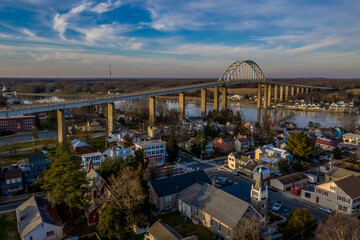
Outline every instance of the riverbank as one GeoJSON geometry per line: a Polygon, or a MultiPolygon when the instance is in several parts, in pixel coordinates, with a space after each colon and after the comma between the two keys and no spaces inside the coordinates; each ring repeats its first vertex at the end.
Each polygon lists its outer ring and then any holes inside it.
{"type": "Polygon", "coordinates": [[[305,108],[287,107],[279,107],[271,106],[272,109],[279,110],[288,110],[293,111],[310,112],[318,112],[329,113],[350,114],[354,114],[359,115],[360,113],[360,111],[354,111],[350,112],[348,111],[332,110],[321,108],[322,109],[309,108],[305,108]]]}

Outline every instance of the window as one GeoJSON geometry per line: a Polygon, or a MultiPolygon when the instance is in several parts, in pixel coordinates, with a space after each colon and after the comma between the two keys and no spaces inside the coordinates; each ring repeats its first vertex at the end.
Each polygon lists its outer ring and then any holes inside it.
{"type": "Polygon", "coordinates": [[[221,223],[219,221],[218,230],[220,233],[221,231],[221,223]]]}
{"type": "Polygon", "coordinates": [[[166,196],[165,198],[165,202],[170,202],[171,200],[171,196],[166,196]]]}
{"type": "Polygon", "coordinates": [[[230,228],[227,228],[227,237],[230,237],[230,228]]]}
{"type": "Polygon", "coordinates": [[[29,240],[33,240],[33,238],[34,237],[30,236],[29,240]]]}
{"type": "Polygon", "coordinates": [[[195,215],[198,216],[198,208],[196,208],[195,215]]]}
{"type": "Polygon", "coordinates": [[[311,198],[311,194],[307,192],[305,192],[305,197],[307,198],[311,198]]]}
{"type": "Polygon", "coordinates": [[[54,231],[51,231],[46,233],[47,237],[53,236],[54,235],[54,231]]]}
{"type": "Polygon", "coordinates": [[[213,218],[211,216],[210,221],[210,225],[213,226],[213,218]]]}

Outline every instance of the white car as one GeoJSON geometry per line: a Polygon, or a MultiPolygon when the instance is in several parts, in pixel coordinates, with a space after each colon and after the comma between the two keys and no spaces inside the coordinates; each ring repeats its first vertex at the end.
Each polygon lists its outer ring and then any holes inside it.
{"type": "Polygon", "coordinates": [[[318,209],[318,210],[328,214],[331,214],[332,212],[329,208],[321,207],[319,208],[318,209]]]}
{"type": "Polygon", "coordinates": [[[272,208],[272,211],[276,212],[280,210],[283,205],[283,203],[279,201],[275,202],[275,203],[272,208]]]}

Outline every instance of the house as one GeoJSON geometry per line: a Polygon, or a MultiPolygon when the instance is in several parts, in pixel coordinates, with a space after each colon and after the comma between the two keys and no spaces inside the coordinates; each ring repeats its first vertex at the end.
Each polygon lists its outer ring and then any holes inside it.
{"type": "Polygon", "coordinates": [[[145,158],[148,163],[148,166],[160,166],[164,164],[165,164],[166,150],[166,144],[164,141],[160,140],[152,140],[148,141],[142,141],[138,143],[135,143],[135,150],[142,149],[144,150],[145,154],[145,158]]]}
{"type": "Polygon", "coordinates": [[[258,148],[255,151],[255,161],[259,161],[261,157],[269,157],[273,158],[277,157],[281,159],[285,159],[288,160],[289,165],[293,160],[293,156],[286,150],[278,148],[275,148],[272,144],[268,144],[258,148]]]}
{"type": "Polygon", "coordinates": [[[76,154],[80,154],[91,153],[95,152],[95,151],[94,147],[89,144],[86,143],[80,140],[76,139],[71,142],[72,147],[76,154]]]}
{"type": "Polygon", "coordinates": [[[315,139],[315,147],[319,147],[321,149],[325,151],[333,151],[339,144],[339,142],[335,140],[325,139],[326,138],[323,138],[319,139],[315,139]]]}
{"type": "Polygon", "coordinates": [[[204,157],[206,158],[214,156],[215,152],[213,148],[213,144],[211,140],[209,141],[207,141],[207,142],[204,149],[203,156],[204,157]]]}
{"type": "Polygon", "coordinates": [[[233,143],[234,149],[236,151],[240,152],[244,152],[249,150],[251,146],[251,142],[248,138],[247,136],[243,135],[238,135],[235,139],[233,143]]]}
{"type": "Polygon", "coordinates": [[[233,141],[231,139],[227,138],[223,138],[219,137],[221,138],[215,138],[213,141],[213,145],[214,149],[223,152],[232,152],[234,147],[233,146],[233,141]]]}
{"type": "Polygon", "coordinates": [[[219,235],[225,239],[234,239],[234,229],[240,224],[242,219],[246,218],[255,217],[263,222],[264,218],[260,214],[251,204],[240,199],[210,184],[206,183],[202,185],[198,183],[194,183],[180,192],[178,199],[178,208],[179,212],[186,216],[197,220],[212,232],[219,235]]]}
{"type": "Polygon", "coordinates": [[[85,132],[88,131],[104,131],[105,129],[105,125],[99,121],[95,120],[91,121],[87,121],[87,123],[80,125],[75,125],[75,129],[80,130],[85,132]]]}
{"type": "Polygon", "coordinates": [[[149,199],[150,203],[154,204],[157,211],[162,212],[160,211],[175,209],[177,206],[177,196],[181,191],[195,183],[201,183],[199,184],[207,183],[211,184],[211,181],[207,175],[204,171],[196,171],[188,173],[174,176],[166,178],[158,179],[149,181],[149,199]]]}
{"type": "Polygon", "coordinates": [[[82,154],[82,164],[85,170],[87,171],[88,169],[88,164],[90,161],[91,159],[94,168],[95,170],[99,168],[104,160],[104,157],[101,152],[94,152],[96,153],[92,153],[82,154]]]}
{"type": "Polygon", "coordinates": [[[351,215],[356,214],[360,212],[360,179],[354,175],[350,175],[342,178],[312,187],[307,188],[302,190],[301,194],[301,198],[313,203],[319,204],[321,206],[334,210],[338,212],[347,214],[351,215]]]}
{"type": "Polygon", "coordinates": [[[9,167],[11,168],[3,169],[0,173],[0,186],[2,191],[2,195],[7,196],[7,195],[11,195],[18,192],[23,190],[22,173],[22,172],[19,168],[15,167],[9,167]]]}
{"type": "Polygon", "coordinates": [[[27,160],[28,168],[29,166],[29,171],[25,171],[24,173],[27,185],[33,183],[36,178],[40,175],[41,171],[42,171],[48,168],[51,163],[52,162],[50,162],[46,160],[46,156],[43,154],[35,154],[37,155],[32,155],[28,156],[27,160]]]}
{"type": "Polygon", "coordinates": [[[344,168],[335,166],[331,166],[331,168],[326,172],[325,173],[325,182],[334,181],[346,176],[350,175],[354,175],[355,176],[360,177],[360,172],[351,170],[351,169],[344,168]]]}
{"type": "Polygon", "coordinates": [[[241,152],[233,152],[228,155],[228,165],[229,169],[236,171],[239,169],[240,165],[246,165],[250,162],[252,161],[253,163],[253,160],[251,160],[250,156],[246,156],[241,152]]]}
{"type": "Polygon", "coordinates": [[[342,135],[342,140],[343,144],[360,145],[360,136],[359,134],[351,133],[347,133],[342,135]]]}
{"type": "Polygon", "coordinates": [[[160,221],[160,220],[158,221],[157,221],[149,228],[144,237],[144,240],[197,240],[197,236],[192,236],[184,238],[167,224],[160,221]]]}
{"type": "Polygon", "coordinates": [[[128,148],[110,148],[103,152],[104,159],[113,158],[122,157],[120,158],[124,159],[128,156],[132,156],[133,157],[135,156],[134,151],[128,148]]]}
{"type": "Polygon", "coordinates": [[[298,186],[302,186],[307,185],[308,177],[302,172],[296,172],[298,173],[293,173],[288,175],[282,176],[278,178],[272,179],[270,179],[270,185],[278,189],[283,191],[291,189],[291,187],[298,186]]]}
{"type": "Polygon", "coordinates": [[[106,181],[92,168],[90,168],[87,172],[86,177],[87,181],[87,190],[88,188],[90,195],[91,193],[90,199],[91,199],[89,203],[85,206],[85,214],[87,221],[88,226],[96,225],[99,219],[99,214],[97,210],[102,204],[105,198],[106,199],[110,199],[111,195],[111,192],[109,187],[106,181]]]}
{"type": "Polygon", "coordinates": [[[152,127],[149,126],[148,129],[148,136],[152,138],[159,138],[160,136],[160,132],[161,132],[159,128],[154,126],[152,127]]]}
{"type": "Polygon", "coordinates": [[[45,199],[41,197],[36,196],[32,196],[26,201],[18,207],[16,209],[17,227],[20,234],[21,239],[26,240],[34,240],[41,239],[48,240],[63,239],[63,225],[55,208],[51,206],[51,203],[45,199]]]}
{"type": "Polygon", "coordinates": [[[36,117],[32,115],[28,115],[30,116],[23,116],[5,117],[1,117],[0,120],[0,132],[3,131],[10,131],[14,133],[27,131],[31,131],[35,125],[35,119],[36,117]]]}

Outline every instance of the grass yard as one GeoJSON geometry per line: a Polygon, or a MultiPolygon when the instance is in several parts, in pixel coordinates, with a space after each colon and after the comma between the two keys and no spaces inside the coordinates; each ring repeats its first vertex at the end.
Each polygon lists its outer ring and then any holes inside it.
{"type": "Polygon", "coordinates": [[[8,239],[15,240],[20,239],[20,236],[17,229],[17,224],[15,219],[15,211],[10,212],[1,214],[0,215],[0,240],[10,240],[8,239]]]}
{"type": "Polygon", "coordinates": [[[204,240],[213,239],[213,234],[203,226],[197,226],[190,221],[192,220],[187,220],[185,221],[181,216],[179,212],[171,212],[173,213],[169,213],[162,215],[161,215],[157,218],[162,220],[161,221],[169,225],[176,231],[181,235],[184,237],[188,237],[193,235],[197,236],[199,240],[204,240]]]}

